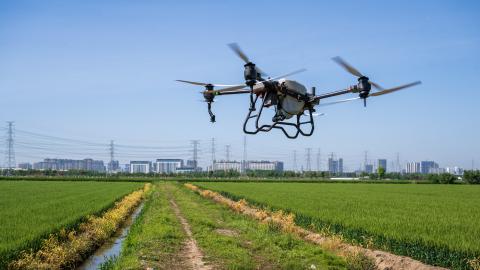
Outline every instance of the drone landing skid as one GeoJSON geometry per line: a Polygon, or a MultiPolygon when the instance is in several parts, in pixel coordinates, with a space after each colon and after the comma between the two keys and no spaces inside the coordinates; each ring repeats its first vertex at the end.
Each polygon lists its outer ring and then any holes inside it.
{"type": "Polygon", "coordinates": [[[258,95],[254,100],[252,97],[251,107],[248,113],[243,126],[243,131],[247,134],[256,134],[261,131],[264,132],[268,132],[274,129],[280,129],[284,133],[287,138],[292,139],[296,139],[300,134],[304,136],[311,136],[314,131],[314,125],[313,112],[309,107],[309,120],[303,122],[301,121],[302,115],[296,115],[296,123],[280,121],[276,121],[269,125],[269,124],[260,125],[259,122],[264,108],[267,107],[267,99],[264,99],[259,110],[258,114],[251,115],[255,110],[255,106],[259,97],[258,95]],[[247,124],[253,119],[255,119],[255,130],[251,131],[247,130],[247,124]],[[297,131],[292,133],[287,132],[286,127],[294,127],[297,131]],[[310,130],[306,133],[302,128],[303,125],[310,125],[310,130]]]}

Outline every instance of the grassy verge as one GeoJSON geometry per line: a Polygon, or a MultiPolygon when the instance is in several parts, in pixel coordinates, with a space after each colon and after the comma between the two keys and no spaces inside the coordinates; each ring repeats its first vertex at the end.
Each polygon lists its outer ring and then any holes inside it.
{"type": "Polygon", "coordinates": [[[345,261],[315,245],[307,243],[291,234],[286,234],[280,231],[277,227],[266,224],[261,224],[254,220],[234,213],[227,208],[205,199],[177,184],[163,182],[156,185],[152,198],[147,201],[143,212],[132,227],[129,235],[122,249],[121,255],[113,265],[106,268],[111,269],[145,269],[149,267],[156,269],[188,269],[187,257],[183,245],[186,238],[168,200],[174,200],[178,206],[182,214],[189,223],[195,240],[204,254],[204,261],[215,269],[347,269],[345,261]]]}
{"type": "Polygon", "coordinates": [[[147,200],[141,213],[132,226],[128,235],[122,247],[121,255],[117,258],[115,262],[105,266],[105,269],[137,269],[150,267],[154,269],[181,269],[181,259],[179,256],[185,236],[176,217],[170,207],[166,193],[166,185],[162,183],[154,185],[152,194],[147,200]]]}
{"type": "Polygon", "coordinates": [[[176,186],[171,188],[179,206],[192,227],[194,237],[203,250],[211,264],[226,269],[345,269],[345,262],[341,259],[315,245],[307,243],[301,239],[291,234],[281,232],[278,228],[269,224],[261,224],[247,217],[233,213],[226,207],[204,199],[189,190],[176,186]]]}

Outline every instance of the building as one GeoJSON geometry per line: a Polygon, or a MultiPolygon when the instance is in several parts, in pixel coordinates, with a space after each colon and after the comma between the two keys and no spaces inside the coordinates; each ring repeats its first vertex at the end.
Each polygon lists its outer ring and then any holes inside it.
{"type": "Polygon", "coordinates": [[[150,161],[130,161],[130,173],[148,173],[152,172],[152,165],[150,161]]]}
{"type": "Polygon", "coordinates": [[[62,171],[73,170],[93,171],[100,172],[105,172],[105,167],[103,161],[96,160],[90,159],[77,160],[65,159],[47,159],[49,158],[43,160],[45,161],[34,163],[33,165],[33,169],[40,170],[58,170],[62,171]]]}
{"type": "Polygon", "coordinates": [[[213,171],[231,171],[231,170],[240,172],[241,170],[241,162],[235,161],[227,161],[221,160],[223,161],[215,161],[213,164],[213,171]]]}
{"type": "Polygon", "coordinates": [[[115,172],[120,170],[120,166],[119,161],[115,160],[111,161],[110,161],[107,166],[108,167],[108,171],[111,172],[115,172]]]}
{"type": "Polygon", "coordinates": [[[339,174],[343,173],[343,159],[341,158],[337,159],[339,160],[332,158],[334,157],[330,157],[328,160],[328,170],[330,173],[331,174],[339,174]]]}
{"type": "Polygon", "coordinates": [[[387,160],[385,159],[378,159],[378,165],[377,163],[378,168],[383,168],[386,172],[387,170],[387,160]]]}
{"type": "Polygon", "coordinates": [[[18,168],[24,170],[29,170],[33,169],[33,165],[30,163],[20,163],[19,165],[18,163],[18,168]]]}
{"type": "Polygon", "coordinates": [[[405,172],[408,174],[417,173],[421,173],[421,164],[418,162],[409,162],[406,164],[406,168],[405,172]]]}
{"type": "Polygon", "coordinates": [[[438,173],[439,165],[433,161],[421,161],[420,165],[421,169],[421,173],[423,174],[438,173]]]}
{"type": "Polygon", "coordinates": [[[247,170],[256,171],[260,170],[267,171],[273,171],[282,172],[284,168],[284,166],[283,162],[279,161],[247,161],[245,165],[245,169],[247,170]]]}
{"type": "Polygon", "coordinates": [[[157,159],[155,163],[156,164],[155,168],[157,173],[162,173],[167,174],[172,173],[176,173],[177,169],[177,168],[184,167],[184,163],[182,159],[157,159]]]}
{"type": "Polygon", "coordinates": [[[372,174],[374,170],[373,171],[374,166],[371,164],[366,164],[365,167],[365,172],[369,174],[372,174]]]}

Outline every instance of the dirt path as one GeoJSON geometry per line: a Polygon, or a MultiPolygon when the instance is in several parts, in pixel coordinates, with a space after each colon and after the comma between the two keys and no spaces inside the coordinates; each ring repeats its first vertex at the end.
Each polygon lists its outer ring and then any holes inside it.
{"type": "Polygon", "coordinates": [[[188,222],[182,214],[178,206],[173,198],[170,198],[170,203],[173,210],[176,216],[179,220],[187,237],[185,244],[185,248],[184,252],[182,252],[187,263],[189,263],[192,269],[199,270],[209,270],[214,269],[210,266],[205,264],[203,260],[204,257],[202,252],[198,246],[196,241],[193,237],[191,230],[190,224],[188,222]]]}

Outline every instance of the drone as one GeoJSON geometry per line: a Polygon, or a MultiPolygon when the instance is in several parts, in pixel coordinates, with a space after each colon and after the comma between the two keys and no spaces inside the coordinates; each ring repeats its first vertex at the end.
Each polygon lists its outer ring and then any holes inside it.
{"type": "Polygon", "coordinates": [[[215,123],[215,116],[212,111],[212,105],[216,96],[245,94],[249,94],[249,109],[243,125],[243,131],[247,134],[256,134],[260,132],[268,132],[274,129],[280,129],[288,139],[296,139],[299,135],[310,136],[314,133],[314,116],[325,115],[315,113],[315,107],[327,106],[362,99],[365,108],[368,98],[388,94],[420,84],[422,83],[418,81],[387,89],[374,82],[340,57],[335,57],[331,59],[357,78],[358,83],[341,90],[321,94],[317,95],[314,86],[309,93],[303,84],[286,78],[305,71],[303,68],[280,76],[270,77],[254,63],[247,56],[236,43],[227,44],[244,62],[244,83],[232,85],[199,82],[183,80],[176,81],[205,87],[202,93],[207,106],[211,122],[215,123]],[[357,97],[323,103],[324,99],[351,93],[359,95],[357,97]],[[271,122],[267,123],[262,122],[264,112],[269,108],[273,108],[274,112],[271,122]],[[216,91],[215,87],[224,87],[216,91]],[[373,93],[372,87],[378,90],[373,93]]]}

